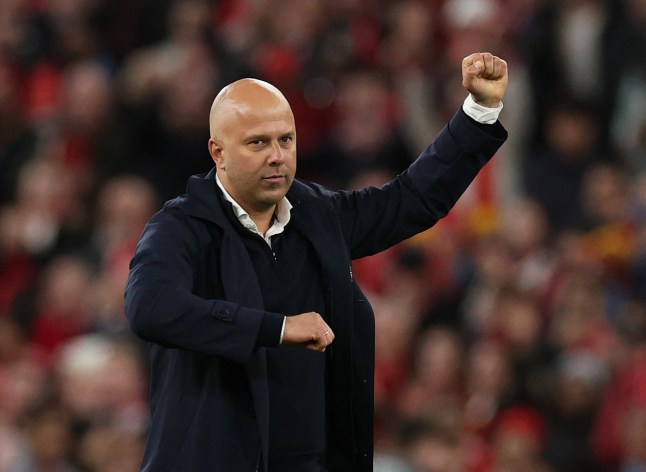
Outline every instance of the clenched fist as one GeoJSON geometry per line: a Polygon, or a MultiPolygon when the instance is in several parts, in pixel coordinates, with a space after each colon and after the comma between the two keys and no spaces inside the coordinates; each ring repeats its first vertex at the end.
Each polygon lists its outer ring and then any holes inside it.
{"type": "Polygon", "coordinates": [[[312,350],[324,352],[326,348],[334,339],[334,334],[331,329],[319,314],[315,312],[310,312],[286,317],[284,333],[283,334],[283,345],[300,345],[312,350]]]}
{"type": "Polygon", "coordinates": [[[507,63],[499,57],[495,56],[490,53],[485,52],[483,53],[474,53],[464,58],[462,62],[462,84],[465,88],[472,96],[475,102],[486,107],[493,108],[498,108],[507,88],[508,80],[508,70],[507,63]]]}

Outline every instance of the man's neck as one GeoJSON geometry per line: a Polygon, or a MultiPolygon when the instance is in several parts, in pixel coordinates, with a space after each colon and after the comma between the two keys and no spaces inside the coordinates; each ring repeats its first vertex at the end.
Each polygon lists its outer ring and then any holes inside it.
{"type": "Polygon", "coordinates": [[[249,215],[251,219],[256,225],[259,231],[264,235],[265,235],[270,227],[271,227],[276,209],[276,204],[271,209],[266,211],[260,212],[249,211],[248,209],[245,209],[249,215]]]}
{"type": "Polygon", "coordinates": [[[258,231],[264,236],[272,225],[277,206],[275,204],[265,209],[257,211],[252,209],[241,203],[230,194],[216,173],[216,180],[217,184],[223,192],[226,199],[230,201],[233,205],[236,216],[240,219],[243,212],[247,214],[249,218],[255,224],[258,231]]]}

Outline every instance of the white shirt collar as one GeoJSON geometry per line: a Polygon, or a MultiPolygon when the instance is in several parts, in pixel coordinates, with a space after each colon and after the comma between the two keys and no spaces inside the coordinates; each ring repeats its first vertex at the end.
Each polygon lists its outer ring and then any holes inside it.
{"type": "Polygon", "coordinates": [[[271,242],[270,238],[275,235],[283,233],[285,226],[290,222],[292,205],[285,196],[277,203],[274,218],[271,226],[264,235],[260,232],[257,226],[246,211],[234,200],[224,187],[216,172],[216,182],[223,193],[225,199],[232,204],[233,211],[236,217],[245,228],[251,232],[260,235],[271,247],[271,242]]]}

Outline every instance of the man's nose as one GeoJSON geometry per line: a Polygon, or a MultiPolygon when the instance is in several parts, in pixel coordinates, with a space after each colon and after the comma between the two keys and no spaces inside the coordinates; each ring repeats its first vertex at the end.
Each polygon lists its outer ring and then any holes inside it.
{"type": "Polygon", "coordinates": [[[285,162],[285,151],[278,141],[272,143],[271,153],[269,157],[269,163],[273,165],[279,165],[285,162]]]}

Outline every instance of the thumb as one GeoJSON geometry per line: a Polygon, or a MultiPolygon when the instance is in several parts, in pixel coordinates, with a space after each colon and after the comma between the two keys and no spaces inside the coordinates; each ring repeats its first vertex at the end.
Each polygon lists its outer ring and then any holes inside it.
{"type": "Polygon", "coordinates": [[[470,74],[470,75],[477,76],[481,75],[484,70],[484,63],[481,61],[475,61],[473,64],[466,68],[466,72],[470,74]]]}

